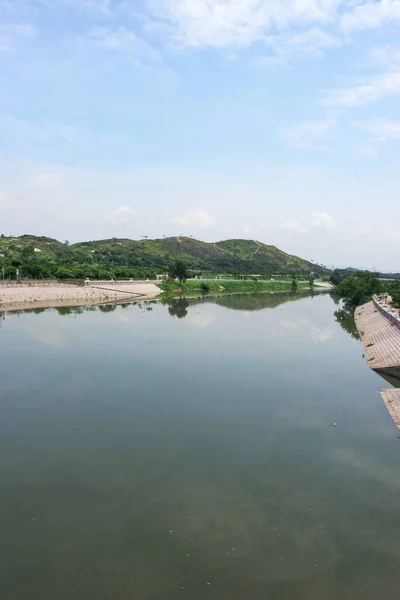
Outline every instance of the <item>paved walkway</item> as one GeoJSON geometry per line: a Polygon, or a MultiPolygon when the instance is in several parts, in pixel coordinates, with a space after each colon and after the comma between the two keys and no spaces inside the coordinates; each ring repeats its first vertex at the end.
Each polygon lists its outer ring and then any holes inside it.
{"type": "Polygon", "coordinates": [[[0,290],[0,311],[21,310],[25,308],[36,308],[58,306],[75,306],[116,302],[125,300],[131,301],[145,300],[155,298],[162,290],[152,283],[134,283],[132,284],[105,285],[76,286],[72,285],[66,286],[17,286],[6,288],[0,290]]]}
{"type": "Polygon", "coordinates": [[[387,389],[382,389],[380,392],[385,405],[389,413],[397,427],[400,431],[400,389],[392,388],[387,389]]]}
{"type": "Polygon", "coordinates": [[[357,308],[355,312],[355,321],[362,341],[364,345],[366,358],[370,367],[375,370],[384,370],[398,367],[400,370],[400,330],[378,311],[372,301],[357,308]]]}
{"type": "MultiPolygon", "coordinates": [[[[365,349],[365,353],[369,366],[376,371],[397,376],[400,372],[400,329],[377,309],[373,301],[356,308],[355,314],[355,322],[365,349]]],[[[392,388],[380,390],[380,392],[384,403],[397,428],[400,429],[400,389],[392,388]]]]}

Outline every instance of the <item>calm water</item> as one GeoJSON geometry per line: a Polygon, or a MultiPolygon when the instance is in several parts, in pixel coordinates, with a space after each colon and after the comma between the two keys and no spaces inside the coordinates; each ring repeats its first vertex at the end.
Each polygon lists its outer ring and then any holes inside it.
{"type": "Polygon", "coordinates": [[[0,596],[6,600],[128,600],[267,600],[339,600],[397,598],[400,582],[400,441],[378,393],[379,388],[388,385],[367,367],[360,342],[339,326],[333,314],[337,308],[328,295],[289,301],[285,296],[253,295],[115,307],[83,311],[58,310],[6,315],[0,330],[0,596]]]}

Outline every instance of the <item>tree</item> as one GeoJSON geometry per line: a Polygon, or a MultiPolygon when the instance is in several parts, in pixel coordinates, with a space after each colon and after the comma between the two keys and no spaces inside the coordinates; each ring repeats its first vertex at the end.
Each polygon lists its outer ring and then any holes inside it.
{"type": "Polygon", "coordinates": [[[342,281],[343,277],[343,276],[339,269],[335,269],[331,275],[330,277],[330,281],[333,285],[337,285],[342,281]]]}
{"type": "Polygon", "coordinates": [[[66,267],[60,266],[56,271],[56,277],[59,279],[72,279],[74,278],[74,274],[72,270],[72,269],[66,267]]]}
{"type": "Polygon", "coordinates": [[[188,277],[188,271],[186,265],[183,261],[179,260],[175,261],[170,267],[169,270],[169,276],[173,279],[178,279],[181,285],[188,277]]]}
{"type": "Polygon", "coordinates": [[[400,308],[400,282],[398,281],[394,281],[396,282],[391,282],[389,289],[390,294],[392,298],[392,304],[396,307],[400,308]]]}
{"type": "Polygon", "coordinates": [[[295,277],[293,277],[291,283],[291,292],[293,293],[297,292],[297,281],[295,277]]]}
{"type": "Polygon", "coordinates": [[[346,277],[336,286],[335,293],[349,304],[355,306],[368,302],[374,294],[381,292],[382,287],[377,275],[368,271],[361,272],[358,272],[353,276],[346,277]]]}

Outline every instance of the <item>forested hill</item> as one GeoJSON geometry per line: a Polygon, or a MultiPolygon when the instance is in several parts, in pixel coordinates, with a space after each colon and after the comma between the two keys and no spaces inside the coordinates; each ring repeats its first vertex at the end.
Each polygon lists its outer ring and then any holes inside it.
{"type": "Polygon", "coordinates": [[[164,273],[173,262],[179,259],[184,261],[190,269],[204,273],[273,275],[271,274],[304,275],[313,272],[317,275],[326,274],[330,271],[323,267],[286,253],[274,246],[264,244],[253,240],[233,239],[212,243],[208,243],[189,237],[174,237],[158,239],[145,239],[138,241],[116,238],[70,244],[66,241],[62,243],[52,238],[24,235],[19,238],[0,236],[0,269],[4,267],[5,277],[15,277],[17,267],[22,277],[41,278],[53,277],[64,278],[102,278],[151,277],[158,273],[164,273]]]}

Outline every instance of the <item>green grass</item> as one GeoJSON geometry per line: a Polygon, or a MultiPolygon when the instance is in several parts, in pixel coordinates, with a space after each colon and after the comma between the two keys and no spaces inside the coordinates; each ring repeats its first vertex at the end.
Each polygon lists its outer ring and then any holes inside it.
{"type": "MultiPolygon", "coordinates": [[[[167,292],[179,292],[182,287],[182,293],[202,292],[201,286],[204,282],[209,288],[208,294],[212,294],[224,292],[233,292],[237,293],[244,292],[262,292],[266,291],[273,292],[287,292],[291,290],[291,281],[282,282],[272,281],[232,280],[227,280],[217,280],[211,281],[191,280],[186,281],[181,287],[178,282],[173,281],[169,281],[158,284],[160,288],[167,292]]],[[[308,283],[300,284],[297,285],[299,290],[308,289],[308,283]]]]}

